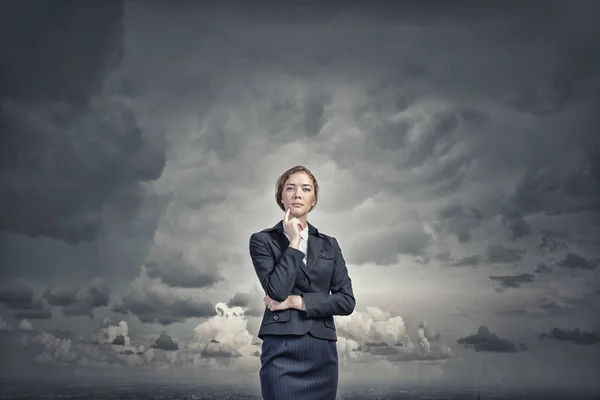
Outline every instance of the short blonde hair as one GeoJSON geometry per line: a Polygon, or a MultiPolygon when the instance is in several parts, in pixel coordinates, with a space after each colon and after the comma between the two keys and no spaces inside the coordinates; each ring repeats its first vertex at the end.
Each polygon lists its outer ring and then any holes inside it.
{"type": "Polygon", "coordinates": [[[313,210],[316,207],[318,200],[319,185],[316,179],[309,169],[301,165],[299,165],[291,168],[284,172],[278,179],[276,185],[276,191],[275,195],[276,201],[279,207],[282,211],[286,211],[282,203],[281,204],[283,188],[285,183],[292,174],[302,172],[307,174],[311,179],[313,183],[314,189],[315,204],[311,208],[309,212],[313,210]]]}

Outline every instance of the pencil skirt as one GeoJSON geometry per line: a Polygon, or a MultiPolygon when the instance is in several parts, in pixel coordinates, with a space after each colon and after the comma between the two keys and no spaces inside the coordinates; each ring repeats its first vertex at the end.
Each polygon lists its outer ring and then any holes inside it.
{"type": "Polygon", "coordinates": [[[335,341],[317,338],[308,333],[303,335],[264,335],[262,346],[260,377],[262,396],[263,400],[335,400],[337,393],[339,372],[338,365],[338,355],[335,341]]]}

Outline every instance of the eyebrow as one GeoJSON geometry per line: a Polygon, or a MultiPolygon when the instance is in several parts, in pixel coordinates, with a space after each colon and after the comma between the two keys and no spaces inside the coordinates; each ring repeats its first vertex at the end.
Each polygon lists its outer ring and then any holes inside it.
{"type": "MultiPolygon", "coordinates": [[[[284,186],[297,186],[293,183],[289,183],[284,186]]],[[[307,186],[312,187],[312,185],[310,184],[303,184],[300,186],[307,186]]]]}

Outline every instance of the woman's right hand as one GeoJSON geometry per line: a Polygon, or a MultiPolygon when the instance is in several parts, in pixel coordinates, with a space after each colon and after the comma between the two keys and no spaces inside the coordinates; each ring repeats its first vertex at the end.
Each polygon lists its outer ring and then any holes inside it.
{"type": "Polygon", "coordinates": [[[301,238],[300,231],[304,229],[301,223],[296,217],[289,219],[290,212],[290,208],[287,208],[284,218],[283,223],[284,227],[284,231],[288,234],[290,242],[299,242],[300,238],[301,238]]]}

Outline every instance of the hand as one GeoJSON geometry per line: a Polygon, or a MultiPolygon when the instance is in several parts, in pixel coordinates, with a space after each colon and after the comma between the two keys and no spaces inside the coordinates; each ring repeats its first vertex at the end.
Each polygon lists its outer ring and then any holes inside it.
{"type": "Polygon", "coordinates": [[[280,311],[288,309],[293,309],[304,310],[304,302],[302,297],[297,295],[291,295],[287,297],[285,301],[281,302],[271,299],[267,294],[263,299],[263,300],[267,308],[271,311],[280,311]]]}
{"type": "Polygon", "coordinates": [[[284,230],[288,235],[290,239],[290,242],[299,241],[301,236],[300,231],[304,229],[301,222],[296,218],[289,219],[290,212],[290,208],[287,208],[285,213],[283,222],[284,230]]]}

